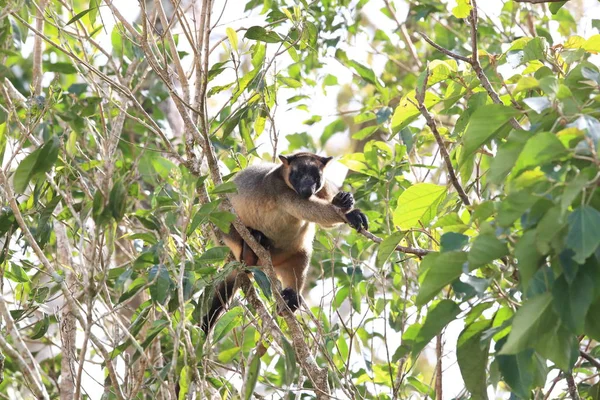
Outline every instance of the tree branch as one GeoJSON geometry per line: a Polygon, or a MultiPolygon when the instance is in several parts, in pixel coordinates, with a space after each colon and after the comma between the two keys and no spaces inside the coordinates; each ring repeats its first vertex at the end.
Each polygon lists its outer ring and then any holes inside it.
{"type": "Polygon", "coordinates": [[[589,362],[593,365],[599,370],[600,370],[600,362],[589,354],[585,352],[580,350],[580,356],[589,362]]]}
{"type": "MultiPolygon", "coordinates": [[[[498,94],[493,87],[484,72],[479,61],[477,39],[477,27],[478,21],[477,4],[476,0],[472,0],[472,7],[469,18],[471,25],[471,40],[472,54],[470,62],[478,78],[494,103],[499,104],[503,104],[503,103],[498,94]]],[[[523,130],[523,128],[515,118],[511,118],[509,122],[514,129],[523,130]]]]}
{"type": "MultiPolygon", "coordinates": [[[[408,247],[398,245],[394,250],[404,253],[411,254],[415,255],[419,257],[423,257],[432,252],[433,251],[425,249],[408,247]]],[[[359,232],[360,234],[378,244],[382,243],[383,239],[366,230],[362,229],[359,232]]]]}
{"type": "Polygon", "coordinates": [[[427,67],[425,78],[422,87],[416,89],[416,93],[417,107],[422,115],[425,117],[427,124],[430,128],[435,138],[448,171],[449,179],[456,190],[460,198],[465,205],[470,205],[471,203],[465,191],[462,187],[454,170],[450,156],[445,146],[445,144],[437,128],[436,122],[427,109],[424,103],[425,93],[430,70],[427,67]]]}
{"type": "Polygon", "coordinates": [[[422,68],[422,63],[418,56],[417,51],[411,39],[407,30],[406,29],[405,24],[401,23],[398,19],[395,11],[391,5],[389,0],[384,0],[385,5],[387,9],[392,16],[397,25],[397,27],[408,49],[410,54],[418,68],[422,68]]]}
{"type": "Polygon", "coordinates": [[[439,45],[429,38],[428,36],[421,32],[417,32],[426,42],[436,49],[444,54],[445,54],[452,58],[471,64],[471,59],[467,58],[469,57],[462,56],[451,51],[439,45]]]}

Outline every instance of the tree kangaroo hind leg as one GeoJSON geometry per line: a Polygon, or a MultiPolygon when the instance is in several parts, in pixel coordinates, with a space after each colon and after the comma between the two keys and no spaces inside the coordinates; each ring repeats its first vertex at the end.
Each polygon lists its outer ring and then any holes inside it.
{"type": "MultiPolygon", "coordinates": [[[[218,286],[209,311],[203,318],[202,325],[202,329],[206,334],[210,330],[236,291],[235,282],[238,271],[234,271],[222,282],[218,286]]],[[[242,238],[232,225],[229,233],[224,236],[225,241],[227,245],[231,250],[235,258],[247,266],[256,266],[258,263],[258,257],[242,238]]],[[[270,248],[271,242],[262,232],[249,228],[250,232],[259,243],[268,250],[270,248]]]]}
{"type": "MultiPolygon", "coordinates": [[[[305,282],[307,270],[309,265],[310,257],[305,251],[300,251],[285,257],[274,256],[274,269],[282,284],[283,288],[281,294],[290,310],[294,312],[299,308],[301,301],[301,295],[305,282]]],[[[280,315],[284,311],[280,309],[278,311],[280,315]]]]}

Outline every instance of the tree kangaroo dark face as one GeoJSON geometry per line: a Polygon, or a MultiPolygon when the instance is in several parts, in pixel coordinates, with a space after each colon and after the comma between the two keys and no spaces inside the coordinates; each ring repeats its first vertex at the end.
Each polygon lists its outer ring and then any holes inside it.
{"type": "Polygon", "coordinates": [[[307,199],[320,190],[323,186],[325,181],[323,176],[323,172],[326,165],[333,157],[321,157],[311,153],[298,153],[290,156],[284,156],[280,155],[279,157],[283,164],[283,177],[287,185],[297,193],[302,198],[307,199]]]}

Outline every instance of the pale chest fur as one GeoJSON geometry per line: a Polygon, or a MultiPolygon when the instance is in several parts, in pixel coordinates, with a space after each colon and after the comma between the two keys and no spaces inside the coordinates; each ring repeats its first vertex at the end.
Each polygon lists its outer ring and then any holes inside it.
{"type": "Polygon", "coordinates": [[[248,227],[260,231],[273,242],[274,250],[298,250],[312,247],[312,243],[315,233],[315,224],[297,219],[278,207],[275,201],[263,198],[253,198],[249,196],[244,196],[244,193],[239,193],[231,197],[231,202],[236,212],[242,221],[248,227]]]}

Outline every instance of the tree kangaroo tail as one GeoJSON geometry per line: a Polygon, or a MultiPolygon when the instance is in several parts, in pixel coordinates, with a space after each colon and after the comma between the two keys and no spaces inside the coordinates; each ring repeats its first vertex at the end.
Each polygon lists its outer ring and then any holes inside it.
{"type": "Polygon", "coordinates": [[[201,329],[207,334],[213,326],[229,301],[233,296],[237,288],[235,286],[235,273],[229,276],[222,282],[218,286],[215,295],[214,295],[210,309],[203,319],[201,329]]]}

